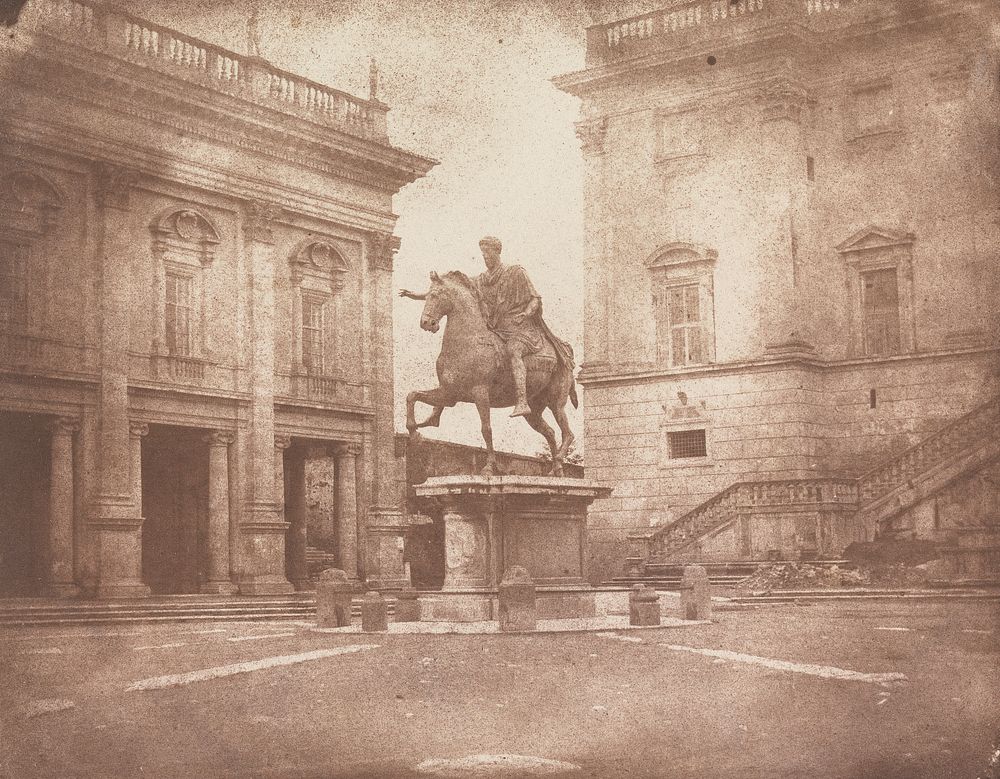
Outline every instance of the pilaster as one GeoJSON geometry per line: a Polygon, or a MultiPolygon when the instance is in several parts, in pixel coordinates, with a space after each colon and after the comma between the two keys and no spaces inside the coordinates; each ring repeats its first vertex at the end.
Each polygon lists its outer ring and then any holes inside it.
{"type": "Polygon", "coordinates": [[[79,593],[74,574],[74,517],[75,489],[73,459],[75,434],[79,429],[78,421],[71,418],[56,418],[51,424],[51,463],[48,541],[48,562],[45,589],[48,594],[58,597],[74,596],[79,593]]]}

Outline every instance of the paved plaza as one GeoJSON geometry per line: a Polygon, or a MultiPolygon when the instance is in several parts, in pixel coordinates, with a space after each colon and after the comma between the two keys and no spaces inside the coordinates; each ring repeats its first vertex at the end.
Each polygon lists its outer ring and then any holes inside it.
{"type": "Polygon", "coordinates": [[[2,776],[407,777],[411,776],[748,777],[990,777],[988,764],[1000,730],[1000,712],[995,705],[1000,674],[1000,624],[996,603],[969,603],[786,605],[719,613],[715,623],[646,629],[503,635],[368,634],[316,632],[308,622],[229,623],[9,629],[0,637],[2,776]]]}

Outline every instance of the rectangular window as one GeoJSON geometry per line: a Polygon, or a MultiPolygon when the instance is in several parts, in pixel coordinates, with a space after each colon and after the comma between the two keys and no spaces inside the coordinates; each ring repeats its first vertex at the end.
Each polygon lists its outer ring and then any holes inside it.
{"type": "Polygon", "coordinates": [[[191,356],[191,335],[193,290],[193,279],[189,276],[172,273],[166,273],[166,337],[168,353],[177,356],[191,356]]]}
{"type": "Polygon", "coordinates": [[[672,366],[700,364],[705,362],[699,284],[691,284],[668,288],[666,297],[669,340],[669,359],[672,366]]]}
{"type": "Polygon", "coordinates": [[[700,458],[707,457],[706,433],[704,429],[671,432],[667,432],[669,459],[700,458]]]}
{"type": "Polygon", "coordinates": [[[856,132],[860,135],[891,129],[895,123],[895,109],[892,88],[889,84],[856,91],[854,95],[854,112],[856,132]]]}
{"type": "Polygon", "coordinates": [[[657,159],[669,159],[696,155],[701,152],[701,139],[696,111],[686,111],[684,112],[663,114],[658,117],[657,159]]]}
{"type": "Polygon", "coordinates": [[[896,268],[888,268],[861,273],[864,346],[864,352],[868,355],[884,355],[900,353],[900,323],[899,300],[896,268]]]}
{"type": "Polygon", "coordinates": [[[7,241],[0,241],[0,326],[12,325],[23,318],[26,295],[25,287],[28,245],[7,241]]]}
{"type": "Polygon", "coordinates": [[[323,301],[304,299],[302,306],[302,330],[301,334],[303,358],[303,364],[310,372],[322,373],[324,365],[324,313],[325,305],[323,301]]]}

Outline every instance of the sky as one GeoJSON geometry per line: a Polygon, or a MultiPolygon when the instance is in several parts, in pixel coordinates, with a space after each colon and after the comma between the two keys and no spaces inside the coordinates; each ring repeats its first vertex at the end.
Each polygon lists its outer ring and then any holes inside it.
{"type": "MultiPolygon", "coordinates": [[[[389,129],[393,144],[441,161],[427,177],[404,188],[393,201],[402,245],[395,264],[395,287],[425,292],[430,271],[460,270],[472,274],[483,269],[477,241],[485,234],[498,235],[504,242],[503,260],[523,265],[540,293],[549,327],[575,347],[578,365],[582,360],[582,160],[573,125],[579,114],[578,100],[555,89],[550,78],[583,67],[586,15],[582,0],[499,0],[480,2],[453,0],[398,0],[390,3],[335,0],[244,0],[223,4],[201,0],[139,0],[121,5],[133,13],[242,54],[248,51],[247,21],[256,11],[261,55],[276,66],[361,97],[368,95],[370,57],[376,60],[380,73],[378,97],[390,106],[389,129]]],[[[396,427],[403,429],[405,394],[411,389],[436,387],[434,364],[442,337],[419,330],[420,303],[395,298],[396,427]]],[[[543,441],[522,419],[508,419],[509,411],[496,410],[493,417],[496,448],[535,453],[543,441]]],[[[448,410],[433,437],[473,444],[480,443],[478,416],[471,405],[448,410]]],[[[570,417],[578,440],[582,440],[582,413],[570,417]]]]}

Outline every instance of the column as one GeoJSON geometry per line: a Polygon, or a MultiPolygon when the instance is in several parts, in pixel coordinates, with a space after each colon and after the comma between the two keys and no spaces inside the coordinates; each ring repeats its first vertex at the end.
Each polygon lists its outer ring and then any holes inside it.
{"type": "Polygon", "coordinates": [[[204,437],[209,448],[208,523],[207,554],[208,558],[208,579],[200,588],[203,593],[234,594],[237,590],[230,577],[230,520],[229,447],[234,441],[234,434],[224,431],[213,431],[204,437]]]}
{"type": "Polygon", "coordinates": [[[360,446],[349,444],[339,444],[336,449],[336,457],[339,545],[339,564],[341,569],[345,571],[350,579],[358,580],[358,521],[356,472],[357,458],[360,453],[360,446]]]}
{"type": "Polygon", "coordinates": [[[254,335],[247,344],[251,391],[249,436],[245,450],[247,457],[246,482],[250,488],[249,501],[241,519],[240,575],[239,586],[242,594],[287,594],[293,589],[285,577],[285,556],[284,545],[287,526],[283,519],[281,502],[283,498],[275,479],[274,430],[274,348],[275,318],[273,227],[281,209],[273,204],[250,201],[244,205],[244,263],[250,279],[249,310],[249,331],[254,335]]]}
{"type": "Polygon", "coordinates": [[[129,209],[131,193],[140,178],[137,172],[123,167],[101,164],[95,168],[95,195],[98,205],[98,246],[101,286],[100,380],[98,397],[99,487],[89,522],[97,537],[98,573],[98,597],[131,597],[149,595],[149,589],[141,582],[141,509],[134,486],[131,464],[128,413],[128,358],[131,302],[130,273],[135,246],[135,224],[129,209]]]}
{"type": "Polygon", "coordinates": [[[394,399],[393,295],[392,274],[394,257],[400,246],[399,238],[388,233],[376,232],[370,234],[367,242],[369,311],[368,334],[370,343],[369,378],[375,412],[369,450],[365,453],[366,470],[371,472],[370,484],[365,485],[370,496],[366,515],[363,519],[364,535],[358,539],[361,569],[365,577],[373,581],[397,581],[399,577],[396,555],[401,565],[403,544],[407,526],[406,517],[402,510],[403,490],[397,480],[395,448],[394,399]]]}
{"type": "Polygon", "coordinates": [[[50,503],[49,507],[48,550],[48,562],[46,588],[47,593],[54,596],[76,596],[80,591],[74,580],[74,487],[73,464],[73,437],[79,426],[75,419],[57,418],[51,423],[50,503]]]}
{"type": "Polygon", "coordinates": [[[305,488],[305,460],[304,451],[297,449],[289,464],[288,493],[285,498],[286,521],[289,525],[286,537],[286,575],[297,591],[308,590],[311,586],[306,555],[307,541],[307,522],[305,508],[306,499],[305,488]]]}

